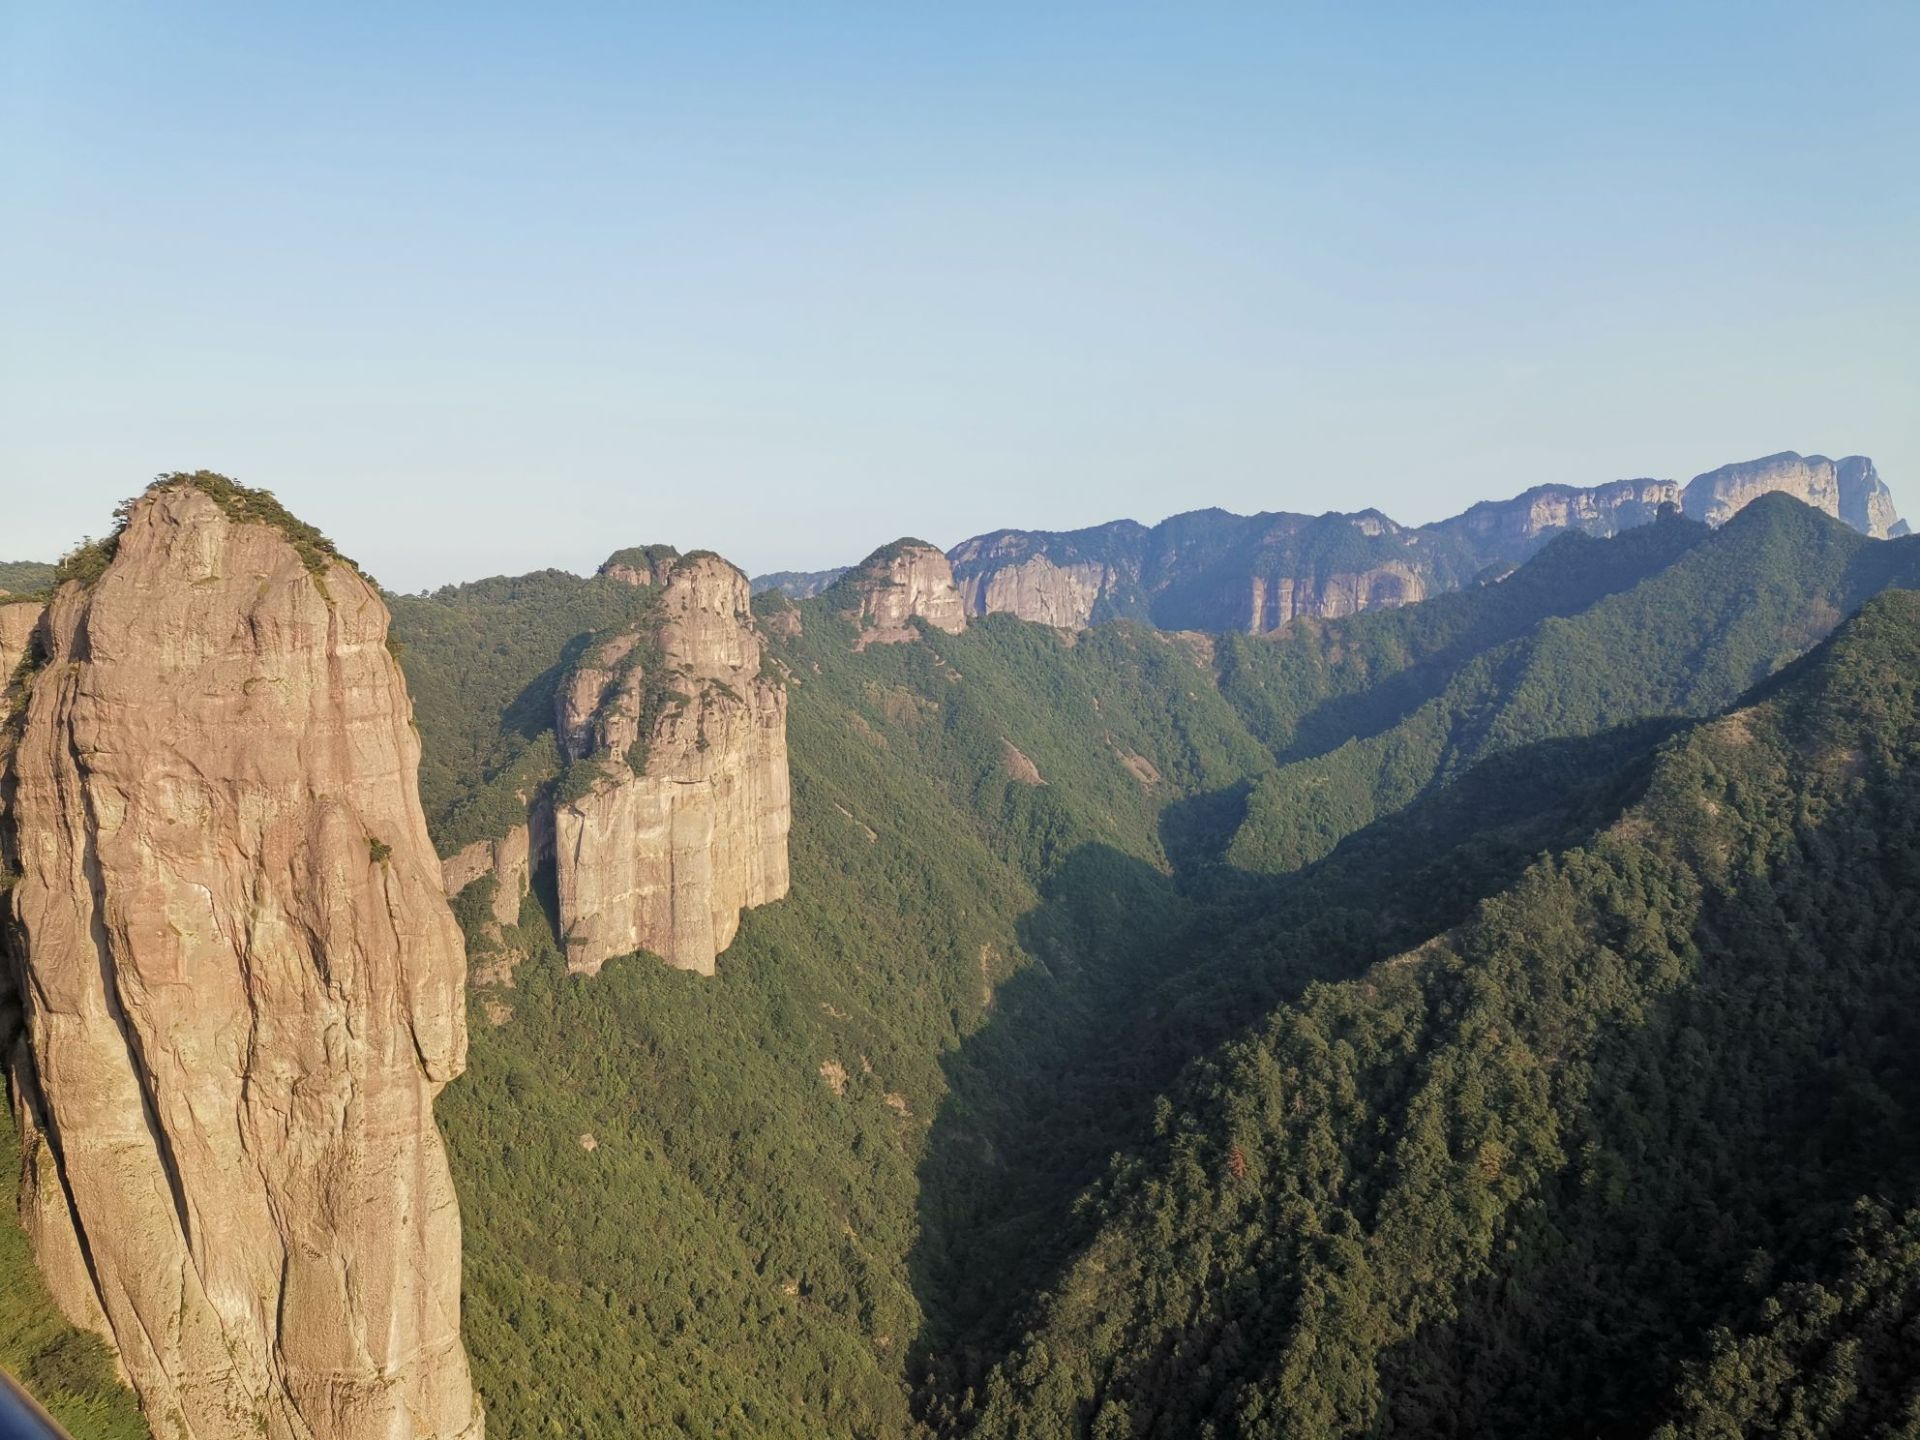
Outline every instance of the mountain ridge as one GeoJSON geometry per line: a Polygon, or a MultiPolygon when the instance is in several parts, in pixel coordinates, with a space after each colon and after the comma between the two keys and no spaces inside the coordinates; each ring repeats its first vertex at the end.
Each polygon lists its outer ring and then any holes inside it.
{"type": "MultiPolygon", "coordinates": [[[[1321,618],[1411,603],[1515,566],[1556,533],[1572,530],[1604,535],[1650,521],[1666,504],[1710,524],[1721,524],[1760,494],[1783,490],[1874,538],[1894,538],[1907,530],[1870,458],[1852,455],[1839,460],[1787,451],[1706,471],[1686,483],[1646,477],[1582,487],[1550,481],[1506,499],[1480,500],[1457,515],[1415,526],[1402,525],[1376,508],[1316,514],[1275,511],[1242,515],[1213,506],[1177,513],[1151,526],[1125,518],[1067,531],[1002,528],[963,540],[947,552],[969,615],[1004,613],[1069,629],[1121,617],[1148,619],[1161,628],[1270,633],[1305,615],[1321,618]]],[[[830,586],[845,571],[777,572],[754,578],[755,593],[775,588],[802,599],[830,586]]]]}

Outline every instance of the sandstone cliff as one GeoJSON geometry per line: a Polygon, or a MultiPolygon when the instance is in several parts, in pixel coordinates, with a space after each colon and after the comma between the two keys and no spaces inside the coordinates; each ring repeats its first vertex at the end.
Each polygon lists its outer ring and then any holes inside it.
{"type": "Polygon", "coordinates": [[[657,561],[644,582],[658,587],[659,599],[633,625],[591,647],[558,691],[555,730],[570,767],[553,804],[560,927],[570,969],[590,974],[614,956],[650,949],[676,967],[712,974],[717,956],[734,939],[740,911],[787,894],[790,809],[784,686],[762,670],[763,642],[753,622],[746,576],[717,556],[698,554],[657,561]]]}
{"type": "Polygon", "coordinates": [[[1906,534],[1887,489],[1865,456],[1839,460],[1785,453],[1704,473],[1686,484],[1662,479],[1623,480],[1592,487],[1543,484],[1509,500],[1481,502],[1460,515],[1415,528],[1401,527],[1377,511],[1311,516],[1276,513],[1242,516],[1214,509],[1178,515],[1150,528],[1125,520],[1074,532],[1000,531],[963,541],[948,556],[968,614],[1009,613],[1038,623],[1076,628],[1112,618],[1138,618],[1166,629],[1273,631],[1299,616],[1329,617],[1415,601],[1520,563],[1554,536],[1572,528],[1604,536],[1650,522],[1667,504],[1716,526],[1763,493],[1785,492],[1877,539],[1906,534]]]}
{"type": "Polygon", "coordinates": [[[501,931],[519,923],[523,903],[532,891],[533,871],[554,859],[554,819],[551,805],[543,798],[530,807],[526,822],[511,827],[502,838],[474,841],[440,863],[445,895],[451,901],[481,879],[491,879],[493,888],[485,922],[473,945],[471,980],[478,985],[511,985],[515,967],[526,957],[523,951],[506,943],[501,931]]]}
{"type": "Polygon", "coordinates": [[[1686,487],[1682,504],[1687,515],[1717,526],[1762,494],[1785,492],[1875,538],[1887,538],[1899,522],[1889,494],[1869,459],[1857,455],[1835,462],[1819,455],[1803,457],[1790,451],[1753,461],[1726,466],[1694,478],[1686,487]]]}
{"type": "Polygon", "coordinates": [[[3,832],[14,881],[6,946],[25,1014],[12,1074],[26,1145],[21,1208],[41,1266],[67,1315],[109,1339],[158,1436],[246,1440],[477,1440],[483,1428],[459,1335],[460,1221],[431,1103],[465,1063],[464,958],[416,793],[417,748],[404,681],[385,644],[388,614],[373,586],[267,498],[207,475],[160,482],[136,503],[98,579],[65,585],[53,601],[19,739],[3,832]]]}
{"type": "Polygon", "coordinates": [[[838,598],[841,611],[854,619],[860,630],[858,645],[912,641],[919,633],[910,622],[916,618],[941,631],[956,634],[965,628],[965,606],[948,558],[933,546],[918,540],[902,539],[880,549],[843,575],[829,593],[838,598]]]}

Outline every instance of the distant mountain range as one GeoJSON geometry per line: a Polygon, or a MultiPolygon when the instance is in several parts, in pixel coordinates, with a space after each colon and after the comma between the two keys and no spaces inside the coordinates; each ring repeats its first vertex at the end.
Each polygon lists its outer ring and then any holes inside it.
{"type": "MultiPolygon", "coordinates": [[[[1004,529],[965,540],[947,553],[969,614],[1008,613],[1033,621],[1075,630],[1107,619],[1136,618],[1170,630],[1273,632],[1299,616],[1327,618],[1410,603],[1516,567],[1556,535],[1575,530],[1604,537],[1646,523],[1668,504],[1716,527],[1761,494],[1784,492],[1876,539],[1908,532],[1871,460],[1859,455],[1839,460],[1787,452],[1704,472],[1687,483],[1646,477],[1590,487],[1542,484],[1510,500],[1479,502],[1460,515],[1419,527],[1404,527],[1376,509],[1308,515],[1273,511],[1246,517],[1215,508],[1179,514],[1150,527],[1126,519],[1068,532],[1004,529]]],[[[755,594],[778,588],[797,600],[818,594],[846,573],[844,568],[817,572],[775,572],[753,580],[755,594]]]]}

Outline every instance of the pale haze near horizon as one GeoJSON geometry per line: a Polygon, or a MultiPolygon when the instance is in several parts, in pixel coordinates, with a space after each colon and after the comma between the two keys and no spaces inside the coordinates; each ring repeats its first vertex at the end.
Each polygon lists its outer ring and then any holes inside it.
{"type": "Polygon", "coordinates": [[[1899,503],[1920,502],[1920,7],[1907,4],[1263,7],[645,7],[169,7],[19,0],[0,14],[0,264],[0,559],[52,559],[159,471],[204,466],[269,489],[399,590],[552,565],[586,571],[621,544],[715,548],[751,572],[844,564],[902,533],[948,545],[999,526],[1062,529],[1216,505],[1237,511],[1377,508],[1416,524],[1539,484],[1692,473],[1779,450],[1873,455],[1899,503]]]}

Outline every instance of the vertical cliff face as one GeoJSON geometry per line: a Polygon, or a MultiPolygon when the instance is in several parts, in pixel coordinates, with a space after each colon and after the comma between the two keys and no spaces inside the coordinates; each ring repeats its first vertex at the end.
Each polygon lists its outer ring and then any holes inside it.
{"type": "Polygon", "coordinates": [[[561,933],[571,970],[592,973],[614,956],[650,949],[678,968],[713,974],[716,956],[732,942],[741,909],[781,898],[788,890],[787,837],[791,822],[784,686],[762,671],[763,644],[752,620],[747,577],[717,556],[694,554],[657,566],[644,582],[658,587],[659,601],[629,629],[601,641],[584,656],[557,695],[556,734],[571,767],[553,808],[561,933]]]}
{"type": "Polygon", "coordinates": [[[957,633],[965,629],[966,608],[948,558],[936,548],[916,539],[901,539],[877,551],[845,574],[831,591],[843,597],[843,608],[861,629],[858,645],[911,641],[920,634],[909,622],[916,617],[946,633],[957,633]]]}
{"type": "Polygon", "coordinates": [[[1681,503],[1682,486],[1672,480],[1638,479],[1618,481],[1590,488],[1556,485],[1538,486],[1510,500],[1480,502],[1459,516],[1430,527],[1437,532],[1456,532],[1489,549],[1489,559],[1518,562],[1530,542],[1572,528],[1598,535],[1609,535],[1653,520],[1662,505],[1681,503]]]}
{"type": "Polygon", "coordinates": [[[1328,574],[1253,576],[1245,630],[1257,634],[1271,633],[1302,616],[1333,619],[1370,609],[1391,608],[1425,599],[1428,592],[1428,576],[1424,566],[1391,561],[1361,570],[1328,574]]]}
{"type": "Polygon", "coordinates": [[[1687,515],[1717,527],[1762,494],[1784,492],[1827,514],[1838,517],[1841,513],[1839,482],[1834,463],[1823,456],[1804,457],[1790,452],[1725,466],[1695,477],[1685,488],[1681,505],[1687,515]]]}
{"type": "Polygon", "coordinates": [[[388,614],[373,586],[263,497],[208,477],[160,483],[134,506],[111,560],[89,587],[68,583],[53,601],[16,751],[4,829],[14,881],[7,941],[25,1024],[12,1058],[27,1150],[21,1205],[42,1267],[68,1316],[109,1338],[158,1435],[214,1440],[478,1439],[483,1427],[459,1336],[460,1219],[431,1104],[465,1063],[464,956],[417,796],[418,747],[403,679],[385,644],[388,614]]]}

